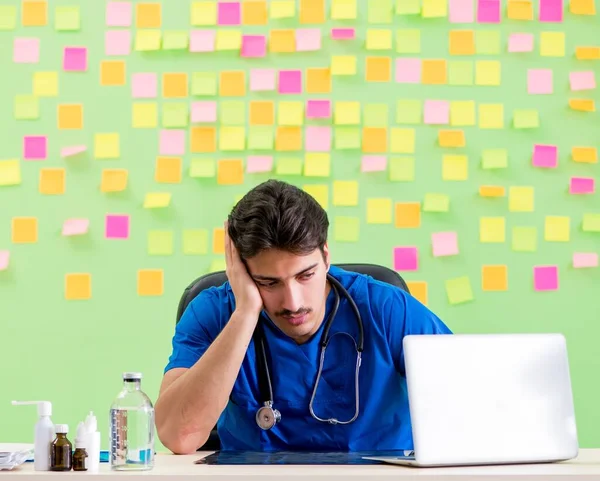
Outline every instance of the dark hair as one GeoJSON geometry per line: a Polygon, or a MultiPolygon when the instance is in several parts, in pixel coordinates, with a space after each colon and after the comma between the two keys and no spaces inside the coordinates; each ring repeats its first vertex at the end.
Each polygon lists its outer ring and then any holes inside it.
{"type": "Polygon", "coordinates": [[[273,248],[286,251],[298,255],[308,254],[318,248],[322,251],[327,238],[329,222],[326,212],[316,200],[309,194],[295,186],[282,181],[270,179],[249,191],[234,207],[228,218],[228,233],[242,259],[252,258],[264,250],[273,248]]]}

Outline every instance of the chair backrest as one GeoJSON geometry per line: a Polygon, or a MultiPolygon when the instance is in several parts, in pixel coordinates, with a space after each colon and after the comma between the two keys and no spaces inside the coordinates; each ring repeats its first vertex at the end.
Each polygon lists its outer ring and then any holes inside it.
{"type": "MultiPolygon", "coordinates": [[[[345,264],[334,264],[338,267],[350,271],[368,275],[377,280],[385,282],[396,286],[409,293],[408,286],[399,273],[389,268],[380,265],[364,263],[347,263],[345,264]]],[[[227,281],[225,271],[217,271],[208,274],[202,275],[187,286],[182,295],[178,307],[176,321],[178,323],[188,305],[201,291],[211,287],[218,287],[227,281]]]]}

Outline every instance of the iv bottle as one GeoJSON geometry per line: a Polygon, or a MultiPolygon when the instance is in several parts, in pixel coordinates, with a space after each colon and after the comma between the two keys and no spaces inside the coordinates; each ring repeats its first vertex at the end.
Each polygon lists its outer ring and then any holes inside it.
{"type": "Polygon", "coordinates": [[[150,399],[141,389],[142,373],[126,372],[123,375],[123,388],[114,401],[110,410],[109,445],[111,470],[145,470],[152,469],[154,465],[154,445],[155,427],[154,408],[150,399]]]}

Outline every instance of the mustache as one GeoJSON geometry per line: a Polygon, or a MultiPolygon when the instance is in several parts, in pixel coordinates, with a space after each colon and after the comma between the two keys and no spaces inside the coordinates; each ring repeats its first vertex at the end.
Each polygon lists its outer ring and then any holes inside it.
{"type": "Polygon", "coordinates": [[[278,316],[298,316],[311,313],[313,309],[307,308],[301,308],[295,312],[289,311],[291,310],[284,309],[275,313],[278,316]]]}

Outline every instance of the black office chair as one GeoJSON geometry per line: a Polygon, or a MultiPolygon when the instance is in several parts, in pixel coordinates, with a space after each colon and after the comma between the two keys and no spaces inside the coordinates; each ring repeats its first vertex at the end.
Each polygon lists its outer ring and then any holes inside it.
{"type": "MultiPolygon", "coordinates": [[[[185,288],[179,303],[177,311],[176,323],[178,323],[185,310],[191,301],[202,291],[213,286],[218,287],[227,281],[227,279],[225,271],[217,271],[200,276],[185,288]]],[[[398,287],[407,292],[410,292],[406,283],[399,273],[387,267],[373,264],[359,263],[354,264],[348,263],[346,264],[336,264],[334,266],[350,271],[368,275],[375,279],[398,287]]],[[[213,451],[220,450],[220,441],[218,435],[216,425],[206,442],[199,450],[208,450],[213,451]]]]}

